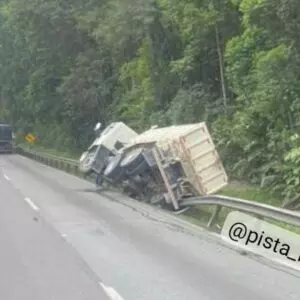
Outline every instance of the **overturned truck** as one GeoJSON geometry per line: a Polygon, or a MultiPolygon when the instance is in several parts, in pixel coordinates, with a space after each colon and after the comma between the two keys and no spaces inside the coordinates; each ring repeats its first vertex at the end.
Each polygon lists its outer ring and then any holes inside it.
{"type": "Polygon", "coordinates": [[[84,174],[96,174],[98,186],[107,182],[122,189],[124,193],[134,198],[152,203],[157,203],[175,210],[180,209],[180,201],[186,198],[213,194],[229,184],[227,175],[206,125],[204,122],[195,124],[179,125],[161,128],[153,127],[140,135],[122,122],[114,122],[102,131],[100,122],[96,125],[95,129],[97,136],[93,143],[82,155],[79,162],[79,168],[84,174]]]}

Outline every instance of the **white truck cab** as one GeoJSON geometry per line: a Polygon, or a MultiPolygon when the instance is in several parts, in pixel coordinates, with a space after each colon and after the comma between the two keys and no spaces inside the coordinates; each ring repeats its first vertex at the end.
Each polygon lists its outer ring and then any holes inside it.
{"type": "Polygon", "coordinates": [[[122,122],[113,122],[103,130],[100,134],[94,141],[89,148],[89,150],[96,146],[102,145],[112,152],[114,153],[115,152],[120,150],[116,148],[116,143],[118,142],[124,145],[129,143],[131,139],[137,136],[138,134],[133,130],[122,122]]]}
{"type": "Polygon", "coordinates": [[[122,122],[114,122],[109,125],[101,132],[101,123],[97,123],[94,130],[97,134],[97,136],[86,152],[84,152],[80,158],[79,164],[79,168],[82,172],[87,173],[93,172],[98,173],[102,170],[109,157],[116,155],[123,146],[129,143],[132,139],[138,135],[135,131],[122,122]]]}

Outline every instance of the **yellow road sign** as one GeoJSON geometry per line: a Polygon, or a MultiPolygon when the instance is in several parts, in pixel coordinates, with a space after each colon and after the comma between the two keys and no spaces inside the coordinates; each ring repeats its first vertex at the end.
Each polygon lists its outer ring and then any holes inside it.
{"type": "Polygon", "coordinates": [[[26,135],[25,138],[28,143],[34,143],[36,141],[36,137],[30,133],[26,135]]]}

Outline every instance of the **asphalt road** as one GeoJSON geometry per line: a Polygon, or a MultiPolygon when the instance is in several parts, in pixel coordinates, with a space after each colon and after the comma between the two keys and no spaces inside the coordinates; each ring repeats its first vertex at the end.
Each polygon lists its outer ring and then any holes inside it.
{"type": "Polygon", "coordinates": [[[0,161],[0,299],[11,300],[50,300],[105,299],[102,283],[118,292],[124,300],[231,300],[235,299],[252,300],[298,300],[300,296],[299,273],[265,261],[260,261],[251,257],[242,255],[225,246],[217,237],[200,230],[196,230],[182,222],[178,224],[175,218],[117,194],[110,192],[95,193],[93,185],[85,181],[17,155],[9,156],[2,155],[0,161]]]}

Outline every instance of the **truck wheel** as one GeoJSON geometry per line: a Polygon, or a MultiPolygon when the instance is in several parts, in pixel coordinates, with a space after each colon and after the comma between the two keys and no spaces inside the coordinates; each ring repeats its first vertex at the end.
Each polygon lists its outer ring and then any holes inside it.
{"type": "Polygon", "coordinates": [[[145,161],[143,154],[144,149],[142,148],[135,148],[126,153],[121,161],[120,165],[130,173],[136,169],[139,165],[145,161]]]}
{"type": "Polygon", "coordinates": [[[124,169],[120,166],[120,161],[122,160],[122,156],[123,155],[119,154],[112,159],[107,166],[104,172],[104,176],[113,181],[116,182],[120,181],[122,178],[124,173],[124,169]]]}
{"type": "Polygon", "coordinates": [[[80,171],[87,175],[93,172],[92,168],[93,160],[94,153],[88,152],[84,152],[80,158],[79,167],[80,171]]]}

